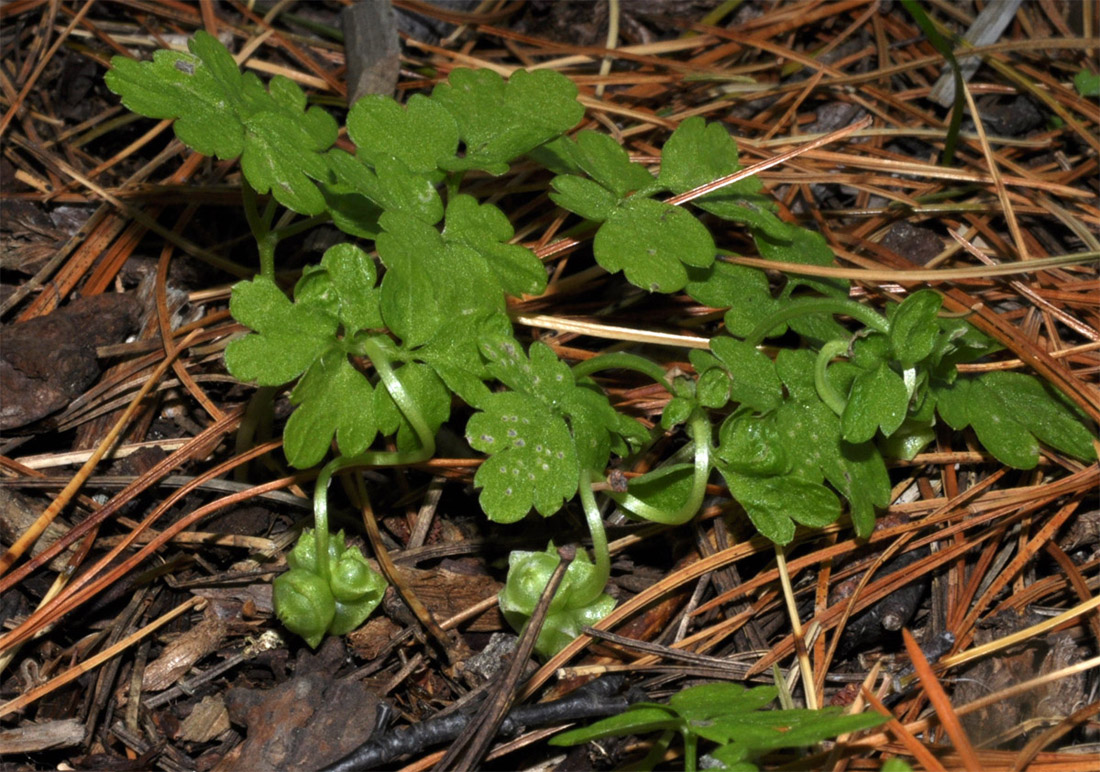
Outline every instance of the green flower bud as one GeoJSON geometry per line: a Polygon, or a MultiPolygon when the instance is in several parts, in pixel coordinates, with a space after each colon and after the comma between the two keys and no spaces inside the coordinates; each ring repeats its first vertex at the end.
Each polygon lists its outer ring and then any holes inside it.
{"type": "Polygon", "coordinates": [[[335,614],[328,628],[329,633],[335,635],[343,635],[356,629],[367,619],[381,601],[382,596],[381,592],[374,596],[369,596],[362,600],[347,603],[336,601],[335,606],[335,614]]]}
{"type": "Polygon", "coordinates": [[[366,599],[373,599],[372,609],[380,600],[386,586],[384,578],[371,567],[358,548],[349,548],[342,551],[338,560],[331,564],[330,588],[336,600],[343,603],[355,602],[366,599]]]}
{"type": "MultiPolygon", "coordinates": [[[[305,529],[294,547],[287,555],[287,561],[292,569],[300,569],[315,572],[318,568],[316,564],[316,533],[311,529],[305,529]]],[[[335,538],[330,536],[328,549],[330,565],[337,559],[344,548],[345,542],[342,530],[335,538]]]]}
{"type": "Polygon", "coordinates": [[[302,637],[312,648],[316,648],[333,621],[336,611],[335,601],[328,586],[321,577],[307,570],[296,568],[277,577],[273,584],[273,598],[276,615],[287,628],[302,637]]]}
{"type": "MultiPolygon", "coordinates": [[[[562,649],[579,634],[584,626],[594,624],[611,612],[615,605],[615,600],[603,592],[591,603],[581,604],[576,600],[590,594],[588,586],[594,579],[595,568],[585,552],[578,552],[576,559],[570,565],[551,603],[535,648],[541,656],[549,657],[562,649]]],[[[520,631],[527,622],[560,559],[551,544],[545,552],[513,552],[509,559],[509,572],[505,588],[501,592],[499,600],[502,613],[513,628],[520,631]]]]}

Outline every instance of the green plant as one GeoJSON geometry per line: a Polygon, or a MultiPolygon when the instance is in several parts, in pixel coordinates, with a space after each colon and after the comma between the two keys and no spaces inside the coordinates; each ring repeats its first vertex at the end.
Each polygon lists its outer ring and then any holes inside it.
{"type": "Polygon", "coordinates": [[[777,688],[764,686],[748,689],[733,683],[711,683],[688,688],[672,696],[667,704],[643,702],[634,704],[626,711],[588,726],[565,731],[549,740],[552,745],[570,746],[609,737],[661,733],[645,760],[631,768],[650,771],[660,765],[675,734],[680,734],[684,747],[684,767],[690,772],[698,769],[700,740],[718,744],[706,753],[711,765],[739,772],[754,772],[757,768],[753,761],[762,755],[775,750],[811,746],[830,738],[880,725],[887,718],[875,713],[845,715],[840,708],[764,710],[777,696],[777,688]]]}
{"type": "MultiPolygon", "coordinates": [[[[174,118],[177,137],[199,152],[241,161],[244,208],[259,251],[260,274],[234,286],[229,310],[251,333],[228,344],[225,363],[236,377],[271,389],[290,383],[294,411],[284,429],[284,452],[293,467],[322,463],[334,443],[338,454],[322,467],[316,484],[313,531],[303,534],[276,594],[279,618],[313,644],[362,620],[381,585],[357,551],[329,541],[327,485],[342,468],[420,463],[434,456],[436,432],[450,417],[455,396],[474,410],[464,432],[471,447],[488,455],[474,477],[485,515],[500,524],[519,521],[532,510],[549,517],[578,495],[592,536],[594,559],[576,561],[547,622],[538,650],[547,656],[612,607],[604,590],[611,564],[593,482],[604,478],[614,457],[627,464],[655,439],[639,421],[616,410],[592,375],[608,369],[634,370],[670,392],[660,428],[684,425],[691,444],[676,459],[605,494],[639,518],[670,524],[688,522],[699,510],[711,471],[717,468],[759,532],[782,545],[793,539],[796,523],[816,528],[838,520],[845,499],[857,534],[867,536],[891,489],[883,454],[911,458],[932,440],[937,415],[955,430],[970,426],[995,458],[1022,469],[1036,466],[1039,440],[1079,459],[1096,458],[1082,413],[1034,377],[1010,372],[961,377],[955,365],[987,355],[998,347],[964,321],[940,315],[941,296],[925,289],[887,307],[885,315],[849,299],[847,281],[790,276],[775,290],[763,271],[724,262],[699,212],[747,228],[761,256],[778,261],[828,266],[835,257],[822,236],[781,220],[756,179],[749,177],[678,206],[658,196],[686,194],[740,169],[736,145],[724,127],[688,118],[668,137],[657,176],[607,136],[587,131],[565,138],[584,114],[571,81],[552,71],[515,72],[507,82],[493,72],[456,70],[428,96],[414,95],[405,106],[377,95],[361,98],[347,113],[347,132],[356,152],[336,147],[337,123],[284,77],[264,85],[251,72],[242,76],[228,51],[201,31],[186,52],[159,51],[149,63],[116,58],[106,81],[131,110],[155,118],[174,118]],[[533,251],[517,244],[506,213],[463,192],[465,172],[505,173],[522,156],[554,171],[549,197],[586,221],[596,262],[647,292],[684,292],[704,305],[728,309],[710,351],[690,352],[695,377],[668,379],[664,367],[631,353],[608,354],[569,366],[544,344],[521,345],[506,312],[506,296],[538,295],[546,289],[547,271],[533,251]],[[275,252],[281,240],[326,221],[377,251],[377,261],[356,243],[337,244],[302,272],[289,298],[275,279],[275,252]],[[795,345],[769,357],[758,346],[790,331],[795,345]],[[276,227],[279,204],[301,217],[276,227]],[[349,568],[348,586],[337,587],[335,565],[349,568]],[[391,438],[392,450],[374,449],[378,437],[391,438]]],[[[502,604],[511,623],[521,626],[557,562],[551,553],[514,554],[502,604]]]]}

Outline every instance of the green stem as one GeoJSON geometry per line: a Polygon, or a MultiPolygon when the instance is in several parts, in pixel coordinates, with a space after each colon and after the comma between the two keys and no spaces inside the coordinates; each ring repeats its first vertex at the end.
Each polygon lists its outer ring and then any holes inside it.
{"type": "MultiPolygon", "coordinates": [[[[258,427],[262,424],[266,424],[269,429],[273,411],[274,398],[276,391],[276,387],[258,387],[250,398],[236,435],[235,450],[238,455],[253,447],[258,427]]],[[[234,469],[234,479],[238,482],[247,482],[249,464],[243,464],[234,469]]]]}
{"type": "Polygon", "coordinates": [[[385,387],[416,433],[421,444],[423,459],[429,458],[435,454],[435,439],[416,403],[408,393],[399,379],[395,375],[387,355],[374,339],[366,338],[361,341],[362,349],[370,359],[385,387]]]}
{"type": "Polygon", "coordinates": [[[242,179],[242,196],[246,219],[257,244],[259,254],[260,270],[261,275],[274,280],[275,274],[274,253],[280,237],[269,228],[274,211],[270,201],[263,215],[259,212],[257,192],[246,180],[242,179]]]}
{"type": "Polygon", "coordinates": [[[605,528],[591,486],[591,472],[585,469],[580,472],[579,491],[593,545],[595,573],[591,584],[584,589],[583,597],[577,600],[578,605],[583,606],[592,603],[602,594],[610,576],[610,556],[605,528]]]}
{"type": "Polygon", "coordinates": [[[711,428],[707,415],[702,410],[696,409],[692,414],[689,423],[695,446],[693,478],[691,490],[687,498],[680,508],[672,512],[654,507],[629,493],[613,493],[609,494],[620,506],[638,516],[650,521],[670,525],[679,525],[685,523],[695,516],[701,507],[710,470],[711,428]]]}
{"type": "Polygon", "coordinates": [[[332,216],[327,213],[324,213],[303,219],[289,225],[274,229],[271,233],[276,236],[278,240],[283,240],[289,238],[323,223],[330,221],[332,216]]]}
{"type": "Polygon", "coordinates": [[[753,346],[759,345],[774,327],[793,318],[816,313],[846,314],[858,320],[866,326],[883,333],[888,333],[889,325],[886,319],[869,307],[855,301],[832,298],[807,298],[789,301],[783,308],[769,316],[756,326],[745,339],[746,343],[753,346]]]}
{"type": "Polygon", "coordinates": [[[667,380],[665,370],[657,364],[640,356],[623,352],[599,355],[572,366],[574,377],[578,379],[596,372],[609,369],[623,369],[636,371],[649,377],[671,393],[671,386],[667,380]]]}
{"type": "Polygon", "coordinates": [[[834,357],[846,351],[849,345],[847,341],[838,339],[827,342],[819,351],[816,359],[814,373],[815,386],[819,396],[823,402],[839,416],[843,414],[846,406],[846,401],[843,396],[832,387],[827,378],[827,366],[834,357]]]}
{"type": "Polygon", "coordinates": [[[692,732],[687,732],[683,735],[685,754],[685,772],[696,772],[698,761],[698,735],[692,732]]]}
{"type": "Polygon", "coordinates": [[[329,578],[327,555],[329,537],[327,499],[327,490],[332,478],[337,472],[356,467],[389,466],[401,466],[419,463],[432,457],[435,452],[435,439],[417,406],[394,373],[389,358],[378,344],[369,338],[360,342],[365,354],[370,358],[386,389],[417,434],[422,447],[415,451],[368,451],[352,456],[339,456],[325,465],[318,476],[314,494],[315,540],[318,564],[315,569],[327,582],[329,578]]]}

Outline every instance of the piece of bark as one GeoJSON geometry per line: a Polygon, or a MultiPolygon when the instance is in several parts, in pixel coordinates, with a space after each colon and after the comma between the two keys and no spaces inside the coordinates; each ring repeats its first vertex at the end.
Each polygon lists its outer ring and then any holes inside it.
{"type": "MultiPolygon", "coordinates": [[[[35,523],[44,510],[48,507],[48,502],[28,497],[7,488],[0,488],[0,543],[6,546],[10,546],[35,523]]],[[[59,517],[49,524],[30,550],[33,557],[47,548],[67,532],[69,527],[63,518],[59,517]]],[[[77,549],[75,545],[60,554],[48,563],[50,569],[57,572],[63,571],[72,553],[77,549]]]]}
{"type": "Polygon", "coordinates": [[[0,407],[0,431],[15,429],[42,418],[66,406],[98,378],[100,370],[96,357],[96,347],[124,341],[136,328],[140,312],[140,302],[133,295],[112,293],[81,298],[47,315],[21,323],[5,326],[2,332],[3,345],[0,349],[0,393],[4,394],[0,407]]]}
{"type": "Polygon", "coordinates": [[[180,727],[179,737],[182,741],[199,743],[208,742],[216,738],[230,728],[229,716],[222,695],[215,695],[206,697],[194,707],[180,727]]]}
{"type": "Polygon", "coordinates": [[[345,41],[345,56],[347,72],[347,96],[349,107],[366,94],[392,95],[396,87],[400,70],[400,49],[397,32],[395,13],[390,0],[361,0],[342,11],[341,18],[345,41]]]}
{"type": "Polygon", "coordinates": [[[339,639],[329,637],[316,655],[304,654],[298,661],[298,675],[274,688],[266,690],[235,688],[227,691],[226,704],[232,723],[247,726],[247,735],[238,755],[218,765],[217,772],[277,770],[284,772],[304,772],[317,769],[347,754],[368,740],[373,732],[379,699],[360,681],[333,679],[333,674],[343,661],[344,648],[339,639]]]}
{"type": "Polygon", "coordinates": [[[225,622],[216,616],[210,615],[166,646],[158,658],[148,665],[143,676],[142,687],[143,691],[162,691],[172,686],[187,674],[190,668],[202,659],[218,649],[227,632],[225,622]]]}
{"type": "Polygon", "coordinates": [[[0,731],[0,754],[7,755],[29,753],[75,746],[82,743],[84,734],[84,723],[77,719],[63,719],[40,723],[28,723],[16,728],[0,731]]]}
{"type": "MultiPolygon", "coordinates": [[[[963,727],[974,746],[1007,750],[1020,748],[1042,731],[1087,704],[1089,700],[1087,673],[1077,673],[1037,687],[961,717],[963,727]]],[[[952,697],[953,704],[961,705],[992,693],[1080,662],[1087,656],[1087,648],[1076,646],[1071,633],[1065,632],[1030,639],[984,658],[962,671],[952,697]]],[[[975,646],[998,640],[1043,620],[1036,614],[1019,615],[1009,610],[996,616],[977,631],[974,641],[975,646]]]]}
{"type": "Polygon", "coordinates": [[[373,660],[388,647],[394,637],[400,633],[402,628],[392,622],[387,616],[374,616],[361,627],[347,635],[347,643],[356,655],[367,661],[373,660]]]}
{"type": "MultiPolygon", "coordinates": [[[[504,585],[487,575],[460,574],[441,568],[426,570],[398,566],[398,570],[403,579],[411,584],[413,591],[421,601],[433,614],[437,620],[441,622],[491,596],[499,593],[504,585]]],[[[490,632],[504,629],[505,625],[498,608],[495,606],[464,625],[464,629],[471,632],[490,632]]]]}

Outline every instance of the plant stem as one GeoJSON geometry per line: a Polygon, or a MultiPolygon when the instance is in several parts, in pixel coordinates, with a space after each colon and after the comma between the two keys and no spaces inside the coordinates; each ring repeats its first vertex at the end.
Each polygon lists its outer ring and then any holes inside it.
{"type": "Polygon", "coordinates": [[[435,438],[414,401],[395,374],[390,363],[390,359],[374,339],[366,338],[361,341],[362,349],[370,359],[385,387],[416,433],[421,444],[422,460],[433,456],[435,452],[435,438]]]}
{"type": "Polygon", "coordinates": [[[578,605],[586,605],[596,600],[603,591],[610,576],[610,559],[608,543],[604,524],[591,487],[591,472],[585,469],[580,472],[579,491],[593,545],[595,573],[590,586],[586,587],[582,598],[577,599],[578,605]]]}
{"type": "Polygon", "coordinates": [[[656,363],[637,355],[623,352],[599,355],[572,366],[572,371],[576,379],[607,369],[621,369],[632,370],[643,374],[651,378],[671,393],[672,389],[667,379],[665,370],[656,363]]]}
{"type": "MultiPolygon", "coordinates": [[[[276,387],[258,387],[249,400],[243,417],[236,433],[235,450],[237,454],[242,453],[253,446],[257,430],[261,424],[265,424],[269,434],[273,410],[274,396],[276,392],[276,387]]],[[[234,477],[237,482],[247,482],[249,465],[245,464],[234,469],[234,477]]]]}
{"type": "Polygon", "coordinates": [[[679,525],[687,522],[700,510],[710,470],[710,438],[711,426],[704,411],[697,409],[691,414],[690,427],[695,446],[694,466],[691,490],[687,498],[680,508],[672,512],[654,507],[629,493],[613,493],[609,494],[623,508],[644,519],[668,525],[679,525]]]}
{"type": "Polygon", "coordinates": [[[318,476],[314,494],[314,522],[318,564],[314,570],[328,582],[329,574],[327,555],[329,537],[327,500],[327,490],[332,478],[337,472],[355,467],[408,465],[418,463],[432,457],[435,452],[435,439],[422,415],[410,396],[394,373],[388,357],[380,346],[372,339],[365,339],[360,342],[365,354],[369,356],[385,387],[417,434],[422,447],[415,451],[368,451],[352,456],[339,456],[325,465],[318,476]]]}
{"type": "Polygon", "coordinates": [[[846,351],[848,347],[848,342],[838,339],[827,342],[819,351],[815,362],[814,377],[815,387],[822,401],[839,416],[843,414],[846,404],[844,397],[832,387],[827,378],[827,366],[830,361],[839,354],[846,351]]]}
{"type": "Polygon", "coordinates": [[[259,211],[257,193],[248,182],[242,178],[242,196],[246,219],[257,244],[260,266],[260,274],[273,280],[275,275],[274,252],[279,240],[279,236],[269,228],[274,211],[270,203],[262,216],[259,211]]]}
{"type": "Polygon", "coordinates": [[[683,735],[684,744],[685,758],[684,757],[685,772],[696,772],[697,768],[698,744],[698,736],[690,732],[683,735]]]}
{"type": "Polygon", "coordinates": [[[793,318],[816,313],[847,314],[871,328],[884,334],[888,332],[889,324],[885,318],[869,307],[855,301],[833,298],[808,298],[789,301],[783,308],[769,316],[759,323],[745,339],[745,342],[753,346],[759,345],[774,327],[793,318]]]}
{"type": "Polygon", "coordinates": [[[271,231],[273,235],[277,236],[278,240],[282,240],[293,236],[310,229],[320,224],[331,221],[331,216],[327,212],[319,215],[315,215],[271,231]]]}

